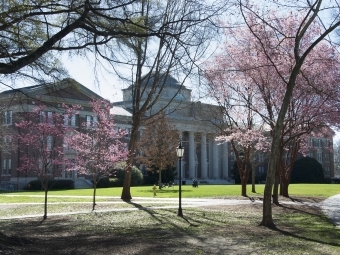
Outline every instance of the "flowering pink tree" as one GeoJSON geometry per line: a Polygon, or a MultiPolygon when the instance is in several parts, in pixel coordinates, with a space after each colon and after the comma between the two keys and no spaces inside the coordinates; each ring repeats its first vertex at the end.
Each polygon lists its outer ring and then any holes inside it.
{"type": "MultiPolygon", "coordinates": [[[[331,97],[339,90],[333,88],[338,82],[338,55],[331,41],[322,40],[338,27],[340,23],[337,19],[327,27],[321,22],[324,17],[318,16],[329,8],[336,8],[320,0],[306,1],[305,5],[292,1],[286,5],[280,5],[280,1],[269,3],[265,3],[259,8],[257,4],[263,4],[256,2],[239,0],[239,14],[243,23],[226,30],[227,38],[224,48],[225,52],[212,61],[207,76],[212,84],[216,85],[217,93],[224,93],[226,99],[232,98],[235,93],[246,88],[254,94],[254,100],[251,105],[252,110],[256,111],[267,123],[271,130],[272,142],[270,150],[271,154],[264,195],[262,226],[274,226],[271,208],[272,191],[276,172],[280,157],[281,140],[288,131],[288,127],[294,127],[290,132],[301,130],[306,131],[305,127],[313,129],[316,123],[320,126],[330,124],[329,120],[332,114],[323,114],[323,112],[330,113],[331,97]],[[304,111],[300,108],[300,115],[294,117],[289,113],[289,109],[295,110],[295,103],[304,103],[304,111]],[[311,113],[315,106],[318,111],[311,113]],[[328,110],[324,111],[324,107],[328,106],[328,110]],[[262,11],[262,7],[267,10],[262,11]]],[[[333,113],[339,111],[339,104],[336,103],[333,113]]]]}
{"type": "Polygon", "coordinates": [[[61,176],[62,171],[62,167],[65,163],[65,160],[63,150],[63,139],[68,129],[63,124],[63,119],[62,115],[47,110],[46,106],[41,105],[25,116],[25,119],[15,124],[18,129],[18,133],[17,138],[19,143],[20,153],[20,164],[19,171],[31,172],[37,175],[45,192],[44,213],[43,219],[47,219],[47,196],[49,188],[48,181],[52,179],[56,176],[61,176]]]}
{"type": "Polygon", "coordinates": [[[247,184],[249,176],[250,170],[250,165],[251,161],[254,157],[255,152],[265,152],[269,149],[270,143],[269,139],[264,134],[261,130],[249,129],[234,128],[225,130],[223,135],[217,137],[216,140],[220,142],[230,142],[232,146],[233,151],[235,155],[237,167],[238,169],[241,181],[241,196],[247,196],[247,184]]]}
{"type": "Polygon", "coordinates": [[[93,211],[95,208],[96,188],[98,182],[101,178],[110,174],[116,163],[126,160],[129,151],[126,148],[126,144],[122,142],[122,138],[125,136],[126,132],[115,128],[113,117],[110,113],[111,105],[107,102],[102,100],[92,101],[93,113],[91,120],[88,119],[86,122],[82,123],[82,132],[75,130],[70,132],[67,140],[70,147],[76,150],[76,164],[75,168],[82,174],[88,174],[92,175],[94,192],[93,193],[93,211]]]}

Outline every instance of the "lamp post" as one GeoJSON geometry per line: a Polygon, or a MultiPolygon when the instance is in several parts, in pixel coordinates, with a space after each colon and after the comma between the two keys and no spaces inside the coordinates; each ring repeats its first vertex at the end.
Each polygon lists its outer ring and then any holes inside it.
{"type": "Polygon", "coordinates": [[[179,216],[183,217],[181,203],[181,186],[182,182],[181,178],[182,174],[182,171],[181,166],[182,168],[181,160],[184,154],[184,146],[183,148],[180,141],[178,148],[177,146],[176,151],[176,152],[179,159],[179,201],[178,216],[179,216]]]}

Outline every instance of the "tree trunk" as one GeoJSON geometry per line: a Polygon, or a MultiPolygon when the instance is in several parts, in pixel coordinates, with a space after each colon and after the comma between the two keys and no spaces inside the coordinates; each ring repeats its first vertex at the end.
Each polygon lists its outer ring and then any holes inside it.
{"type": "Polygon", "coordinates": [[[300,64],[298,68],[296,65],[292,72],[289,82],[288,82],[286,91],[281,107],[276,123],[276,124],[273,128],[273,132],[274,134],[271,149],[271,153],[267,175],[264,193],[263,204],[263,216],[260,225],[272,228],[276,227],[273,221],[272,214],[271,195],[274,182],[275,174],[277,167],[279,159],[278,160],[279,155],[280,135],[282,133],[283,127],[284,118],[286,114],[295,83],[297,75],[301,65],[300,64]]]}
{"type": "Polygon", "coordinates": [[[131,200],[132,198],[130,191],[131,183],[132,172],[132,168],[134,163],[134,158],[137,140],[138,130],[140,125],[140,121],[138,117],[139,116],[134,116],[131,130],[131,134],[129,144],[129,152],[125,173],[123,187],[122,192],[121,199],[126,200],[131,200]]]}
{"type": "Polygon", "coordinates": [[[277,205],[279,205],[278,195],[278,191],[280,182],[280,171],[279,167],[277,167],[275,173],[275,178],[273,192],[272,199],[273,197],[273,203],[277,205]]]}
{"type": "Polygon", "coordinates": [[[255,187],[256,173],[255,168],[254,159],[253,157],[252,170],[252,193],[256,193],[255,187]]]}
{"type": "Polygon", "coordinates": [[[44,210],[44,214],[43,219],[46,220],[47,218],[47,202],[48,188],[48,183],[47,183],[45,188],[45,192],[43,193],[45,193],[44,210]]]}
{"type": "Polygon", "coordinates": [[[287,166],[282,166],[281,177],[280,184],[281,182],[280,189],[280,195],[284,196],[285,197],[289,197],[288,186],[289,188],[291,174],[293,169],[293,166],[298,154],[300,147],[300,143],[296,141],[294,141],[294,145],[293,146],[289,146],[291,147],[291,151],[290,154],[291,154],[289,162],[287,166]]]}
{"type": "Polygon", "coordinates": [[[47,200],[48,190],[48,181],[47,177],[43,175],[42,177],[41,175],[41,183],[42,187],[44,190],[44,211],[43,220],[46,220],[47,218],[47,206],[48,198],[47,200]]]}
{"type": "Polygon", "coordinates": [[[94,179],[93,194],[93,206],[92,211],[96,210],[95,209],[96,201],[96,189],[97,183],[96,179],[94,179]]]}
{"type": "Polygon", "coordinates": [[[247,182],[246,178],[241,178],[241,186],[242,184],[241,191],[241,195],[245,197],[247,197],[247,182]]]}
{"type": "Polygon", "coordinates": [[[289,182],[287,180],[283,180],[283,177],[281,180],[281,186],[282,196],[287,197],[289,197],[288,190],[289,182]]]}
{"type": "Polygon", "coordinates": [[[159,168],[159,189],[162,189],[162,184],[161,175],[161,171],[159,168]]]}

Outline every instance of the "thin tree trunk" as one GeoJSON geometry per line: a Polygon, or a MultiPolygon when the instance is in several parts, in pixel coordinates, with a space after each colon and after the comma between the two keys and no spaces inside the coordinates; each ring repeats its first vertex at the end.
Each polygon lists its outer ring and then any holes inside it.
{"type": "Polygon", "coordinates": [[[252,193],[256,193],[255,186],[255,182],[256,178],[254,177],[256,177],[255,164],[254,154],[253,153],[252,168],[252,193]]]}
{"type": "Polygon", "coordinates": [[[93,194],[93,206],[92,211],[96,210],[95,209],[96,201],[96,191],[97,181],[98,180],[94,179],[93,194]]]}
{"type": "Polygon", "coordinates": [[[159,168],[159,189],[162,189],[162,184],[161,175],[161,171],[159,168]]]}
{"type": "Polygon", "coordinates": [[[42,176],[41,183],[42,187],[44,190],[44,211],[43,220],[47,219],[47,206],[48,198],[47,200],[48,190],[48,180],[46,176],[42,176]]]}
{"type": "MultiPolygon", "coordinates": [[[[45,197],[44,201],[45,199],[44,204],[44,214],[43,218],[44,220],[47,219],[47,200],[48,190],[48,186],[46,186],[45,189],[45,197]]],[[[49,183],[45,184],[48,185],[48,184],[49,183]]]]}

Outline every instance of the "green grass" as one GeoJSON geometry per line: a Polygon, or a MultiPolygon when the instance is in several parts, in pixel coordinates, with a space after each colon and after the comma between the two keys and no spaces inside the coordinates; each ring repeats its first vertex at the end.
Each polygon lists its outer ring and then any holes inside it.
{"type": "MultiPolygon", "coordinates": [[[[55,234],[69,238],[69,233],[73,233],[80,238],[85,233],[100,238],[118,236],[117,242],[124,240],[131,242],[142,239],[143,243],[154,244],[163,247],[169,247],[169,254],[232,254],[243,249],[245,254],[297,254],[340,254],[340,230],[333,225],[326,216],[315,210],[287,205],[281,207],[273,206],[273,216],[278,229],[275,231],[258,226],[262,215],[261,205],[250,205],[246,211],[243,206],[221,207],[221,211],[214,208],[183,208],[184,218],[176,217],[178,209],[147,210],[101,213],[78,214],[66,217],[61,221],[52,217],[43,224],[35,224],[35,233],[44,233],[44,237],[55,241],[55,234]],[[51,232],[52,225],[55,229],[51,232]]],[[[13,203],[9,205],[2,205],[3,209],[0,214],[3,217],[26,214],[42,214],[43,205],[18,205],[14,203],[43,202],[43,192],[19,192],[9,193],[1,192],[0,197],[0,203],[13,203]]],[[[197,188],[185,184],[182,188],[184,198],[223,197],[240,198],[241,185],[202,185],[197,188]]],[[[289,189],[291,197],[305,196],[326,198],[340,193],[340,185],[332,184],[292,184],[289,189]]],[[[64,191],[50,191],[48,202],[92,202],[93,189],[77,189],[64,191]],[[77,197],[58,197],[60,196],[81,196],[77,197]]],[[[112,201],[118,203],[113,205],[116,209],[122,207],[138,207],[132,203],[124,203],[120,200],[111,197],[119,197],[123,188],[97,189],[97,201],[112,201]]],[[[7,220],[1,222],[1,228],[13,234],[26,233],[29,237],[32,232],[32,221],[7,220]]],[[[91,212],[91,204],[76,205],[66,204],[49,204],[48,208],[49,212],[69,212],[81,209],[91,212]]],[[[153,197],[152,186],[131,187],[131,193],[133,197],[153,197]]],[[[157,192],[157,198],[178,198],[178,186],[171,188],[165,188],[157,192]]],[[[256,194],[251,193],[251,185],[247,185],[248,196],[263,196],[264,185],[256,185],[256,194]]],[[[87,239],[79,242],[88,243],[87,239]]],[[[102,206],[99,202],[97,208],[102,206]]],[[[74,244],[70,243],[72,250],[74,244]]]]}
{"type": "MultiPolygon", "coordinates": [[[[230,196],[240,196],[241,192],[241,185],[201,185],[197,188],[194,188],[190,185],[182,185],[182,197],[187,198],[221,197],[230,196]]],[[[304,196],[329,197],[340,193],[340,185],[334,184],[291,184],[289,187],[289,194],[292,196],[304,196]]],[[[73,190],[49,191],[48,195],[51,196],[93,196],[93,189],[75,189],[73,190]]],[[[131,193],[132,197],[153,197],[153,193],[152,186],[139,186],[137,187],[131,187],[131,193]]],[[[121,197],[122,187],[117,188],[105,188],[97,189],[97,196],[99,196],[121,197]]],[[[178,197],[178,186],[168,188],[164,188],[161,190],[157,190],[157,197],[172,198],[178,197]]],[[[44,191],[31,191],[27,192],[0,192],[3,195],[21,195],[25,196],[38,195],[43,195],[44,191]]],[[[247,185],[247,192],[248,196],[263,196],[264,184],[256,184],[256,193],[251,193],[251,185],[247,185]]],[[[1,202],[3,202],[6,197],[2,196],[1,202]]]]}

